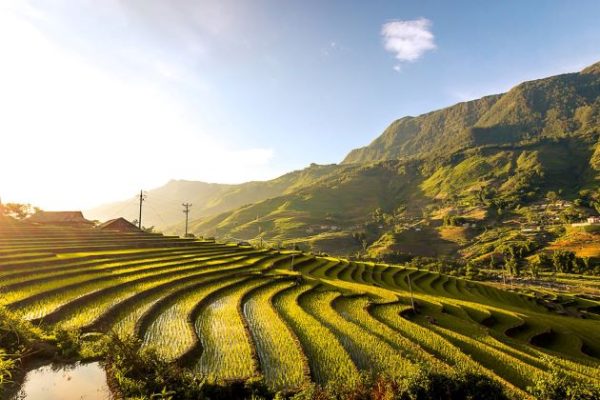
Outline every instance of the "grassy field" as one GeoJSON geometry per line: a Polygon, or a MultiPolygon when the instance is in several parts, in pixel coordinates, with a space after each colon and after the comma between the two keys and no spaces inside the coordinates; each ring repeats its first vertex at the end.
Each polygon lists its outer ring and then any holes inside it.
{"type": "Polygon", "coordinates": [[[0,305],[44,327],[56,327],[84,333],[96,332],[138,337],[146,348],[155,348],[160,356],[205,376],[226,380],[262,377],[272,390],[295,390],[312,381],[323,385],[335,379],[356,380],[361,372],[399,378],[416,373],[421,368],[439,371],[467,370],[486,375],[502,385],[513,398],[528,398],[528,388],[548,373],[549,365],[558,365],[570,378],[599,385],[600,353],[600,302],[563,293],[558,297],[521,293],[431,272],[391,265],[354,262],[299,253],[153,235],[36,227],[21,224],[0,226],[0,305]]]}

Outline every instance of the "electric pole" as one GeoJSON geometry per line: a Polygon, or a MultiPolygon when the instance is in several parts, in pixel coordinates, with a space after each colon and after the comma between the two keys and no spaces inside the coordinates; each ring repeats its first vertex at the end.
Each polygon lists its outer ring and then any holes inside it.
{"type": "Polygon", "coordinates": [[[139,212],[138,227],[141,231],[142,227],[142,204],[144,200],[145,202],[146,196],[143,192],[143,190],[140,190],[139,199],[139,212]]]}
{"type": "Polygon", "coordinates": [[[182,205],[184,208],[183,212],[186,216],[185,225],[185,236],[183,237],[187,237],[188,235],[188,219],[190,210],[189,210],[192,205],[191,203],[183,203],[182,205]]]}

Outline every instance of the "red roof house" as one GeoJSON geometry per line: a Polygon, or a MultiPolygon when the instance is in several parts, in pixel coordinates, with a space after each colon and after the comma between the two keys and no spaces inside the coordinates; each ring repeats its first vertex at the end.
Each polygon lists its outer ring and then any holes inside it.
{"type": "Polygon", "coordinates": [[[124,218],[120,217],[115,219],[109,220],[99,225],[97,229],[106,230],[110,230],[122,232],[141,232],[141,230],[135,225],[130,222],[124,218]]]}

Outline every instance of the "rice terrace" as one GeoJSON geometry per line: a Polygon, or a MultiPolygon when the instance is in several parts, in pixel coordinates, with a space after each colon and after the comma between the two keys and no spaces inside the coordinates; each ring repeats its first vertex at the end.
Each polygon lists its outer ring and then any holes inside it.
{"type": "Polygon", "coordinates": [[[0,228],[0,245],[2,306],[29,321],[33,326],[80,332],[84,338],[102,333],[137,338],[143,348],[154,348],[160,358],[217,381],[246,380],[260,377],[271,391],[295,392],[313,381],[322,385],[338,380],[353,381],[362,373],[381,374],[394,379],[407,379],[423,370],[449,373],[465,370],[486,376],[515,398],[528,397],[526,390],[549,375],[554,367],[576,381],[597,382],[600,365],[600,303],[582,298],[565,296],[545,297],[525,295],[425,270],[371,262],[356,262],[330,257],[319,257],[291,250],[280,251],[143,233],[98,232],[85,229],[40,227],[23,223],[3,224],[0,228]]]}
{"type": "Polygon", "coordinates": [[[522,1],[294,0],[154,0],[134,1],[0,0],[0,400],[600,400],[600,23],[600,4],[597,0],[526,2],[522,1]]]}

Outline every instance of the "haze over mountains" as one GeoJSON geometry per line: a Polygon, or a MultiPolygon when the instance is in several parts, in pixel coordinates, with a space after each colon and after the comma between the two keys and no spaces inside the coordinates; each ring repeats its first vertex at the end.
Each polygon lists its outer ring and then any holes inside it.
{"type": "MultiPolygon", "coordinates": [[[[462,103],[415,117],[404,117],[395,121],[369,145],[351,151],[339,165],[312,165],[303,170],[289,173],[271,181],[226,185],[174,180],[159,188],[149,191],[143,225],[181,234],[184,218],[180,205],[183,201],[193,203],[191,231],[200,235],[251,239],[260,235],[266,239],[304,241],[317,249],[345,251],[354,251],[360,246],[353,237],[358,232],[366,231],[372,242],[390,232],[367,227],[374,221],[373,213],[384,213],[408,221],[434,217],[437,210],[450,205],[455,208],[467,204],[485,211],[485,199],[493,197],[502,204],[498,208],[541,200],[548,191],[559,191],[563,197],[574,197],[583,189],[597,190],[600,185],[600,62],[577,73],[564,74],[519,84],[508,92],[462,103]]],[[[137,200],[133,199],[102,206],[85,213],[88,217],[101,220],[121,216],[132,219],[137,217],[137,200]]],[[[456,250],[455,243],[441,244],[450,253],[456,250]]]]}

